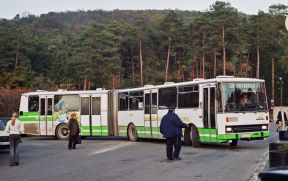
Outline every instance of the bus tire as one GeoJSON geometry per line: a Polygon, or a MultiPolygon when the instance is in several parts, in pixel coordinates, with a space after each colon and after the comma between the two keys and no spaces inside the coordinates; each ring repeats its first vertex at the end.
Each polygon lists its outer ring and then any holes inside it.
{"type": "Polygon", "coordinates": [[[137,130],[134,124],[132,122],[130,125],[129,123],[127,134],[129,140],[133,142],[136,142],[138,139],[138,135],[137,130]]]}
{"type": "Polygon", "coordinates": [[[191,133],[190,131],[191,134],[192,146],[196,148],[201,146],[199,139],[199,134],[197,128],[194,126],[191,127],[191,133]]]}
{"type": "Polygon", "coordinates": [[[232,140],[232,142],[230,144],[231,147],[236,147],[238,143],[238,140],[232,140]]]}
{"type": "Polygon", "coordinates": [[[57,139],[60,140],[67,140],[69,136],[68,127],[68,125],[66,124],[59,124],[57,127],[55,134],[57,139]]]}
{"type": "Polygon", "coordinates": [[[184,132],[184,142],[186,146],[192,146],[191,133],[190,135],[191,130],[190,126],[189,128],[186,128],[184,132]]]}

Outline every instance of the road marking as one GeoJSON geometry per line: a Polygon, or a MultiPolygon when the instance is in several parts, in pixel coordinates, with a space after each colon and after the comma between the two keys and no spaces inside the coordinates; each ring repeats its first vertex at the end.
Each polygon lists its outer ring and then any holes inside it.
{"type": "Polygon", "coordinates": [[[127,142],[123,143],[117,143],[117,145],[102,149],[92,152],[91,155],[94,155],[103,153],[115,150],[123,147],[128,146],[134,143],[132,142],[127,142]]]}

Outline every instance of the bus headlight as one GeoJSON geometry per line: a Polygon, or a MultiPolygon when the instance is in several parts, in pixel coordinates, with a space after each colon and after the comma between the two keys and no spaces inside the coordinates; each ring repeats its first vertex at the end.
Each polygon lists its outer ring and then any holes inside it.
{"type": "Polygon", "coordinates": [[[232,128],[230,127],[226,127],[226,132],[231,132],[232,130],[232,128]]]}
{"type": "Polygon", "coordinates": [[[267,125],[262,125],[262,130],[268,130],[268,129],[267,125]]]}

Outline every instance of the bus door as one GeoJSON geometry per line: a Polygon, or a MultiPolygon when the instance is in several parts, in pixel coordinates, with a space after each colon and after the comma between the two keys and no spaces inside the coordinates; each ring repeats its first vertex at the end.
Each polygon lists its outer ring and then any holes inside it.
{"type": "Polygon", "coordinates": [[[145,107],[144,114],[144,124],[146,137],[153,138],[158,138],[160,137],[158,125],[157,106],[157,90],[147,90],[145,91],[144,92],[144,103],[145,107]]]}
{"type": "Polygon", "coordinates": [[[203,86],[203,115],[204,133],[201,134],[204,134],[205,141],[216,141],[216,131],[215,116],[216,113],[215,108],[216,110],[215,101],[215,85],[213,84],[209,84],[211,85],[207,85],[203,86]]]}
{"type": "Polygon", "coordinates": [[[80,95],[81,99],[80,120],[81,131],[81,135],[93,136],[98,135],[102,135],[100,110],[100,104],[101,100],[100,95],[80,95]]]}
{"type": "Polygon", "coordinates": [[[50,135],[54,134],[53,131],[52,111],[53,100],[52,96],[42,96],[44,97],[40,97],[40,114],[39,119],[40,135],[50,135]]]}

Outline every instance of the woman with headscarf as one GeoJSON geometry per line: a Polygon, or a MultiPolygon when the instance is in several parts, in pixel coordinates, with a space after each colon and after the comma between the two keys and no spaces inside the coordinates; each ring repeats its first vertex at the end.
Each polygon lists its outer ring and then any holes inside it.
{"type": "Polygon", "coordinates": [[[17,118],[18,118],[18,113],[16,112],[15,111],[12,115],[11,120],[7,122],[7,124],[5,130],[8,134],[9,132],[10,148],[10,166],[19,165],[19,143],[21,142],[21,138],[20,134],[23,132],[22,129],[20,122],[17,118]]]}
{"type": "Polygon", "coordinates": [[[70,116],[70,119],[68,125],[69,135],[69,139],[68,148],[69,150],[74,149],[76,149],[76,144],[78,143],[80,130],[79,127],[76,114],[74,113],[73,112],[70,116]]]}

